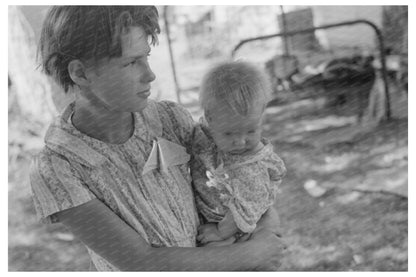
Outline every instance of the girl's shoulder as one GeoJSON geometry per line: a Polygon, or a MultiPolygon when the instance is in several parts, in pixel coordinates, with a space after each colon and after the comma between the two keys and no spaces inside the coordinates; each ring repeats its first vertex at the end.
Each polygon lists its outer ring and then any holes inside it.
{"type": "Polygon", "coordinates": [[[34,156],[31,163],[30,170],[32,173],[36,173],[41,175],[43,177],[53,176],[52,172],[54,171],[54,167],[53,162],[54,161],[58,159],[61,160],[65,160],[67,159],[63,156],[53,151],[49,148],[45,146],[44,146],[41,151],[34,156]]]}
{"type": "MultiPolygon", "coordinates": [[[[30,181],[33,193],[36,197],[41,191],[43,195],[47,191],[52,190],[56,190],[56,188],[62,181],[64,179],[68,181],[69,177],[79,180],[80,178],[73,166],[66,157],[52,150],[45,146],[38,154],[33,157],[30,167],[30,181]]],[[[69,182],[64,182],[67,184],[69,182]]]]}
{"type": "Polygon", "coordinates": [[[191,114],[183,107],[179,104],[172,101],[165,100],[157,102],[155,100],[152,104],[156,106],[158,111],[160,115],[164,116],[168,116],[169,118],[170,119],[176,123],[186,122],[187,123],[193,122],[191,114]]]}
{"type": "Polygon", "coordinates": [[[39,220],[44,223],[55,223],[58,219],[53,215],[58,212],[87,202],[97,197],[85,186],[85,181],[81,175],[78,167],[74,167],[73,161],[71,162],[64,156],[56,152],[45,146],[33,159],[30,168],[30,183],[32,191],[32,196],[37,214],[39,220]]]}
{"type": "Polygon", "coordinates": [[[179,140],[182,145],[190,145],[191,141],[192,131],[194,126],[194,122],[191,115],[185,108],[178,104],[174,102],[170,101],[150,101],[148,106],[143,113],[147,114],[147,121],[153,122],[153,125],[158,126],[162,129],[164,134],[174,134],[179,140]]]}

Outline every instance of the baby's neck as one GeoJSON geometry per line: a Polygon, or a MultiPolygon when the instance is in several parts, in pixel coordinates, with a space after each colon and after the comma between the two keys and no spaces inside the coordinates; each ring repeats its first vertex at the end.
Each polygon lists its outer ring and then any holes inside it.
{"type": "MultiPolygon", "coordinates": [[[[264,146],[264,145],[260,140],[259,143],[252,149],[246,151],[238,155],[245,155],[254,154],[262,150],[264,146]]],[[[224,153],[227,155],[229,155],[229,153],[224,153]]]]}

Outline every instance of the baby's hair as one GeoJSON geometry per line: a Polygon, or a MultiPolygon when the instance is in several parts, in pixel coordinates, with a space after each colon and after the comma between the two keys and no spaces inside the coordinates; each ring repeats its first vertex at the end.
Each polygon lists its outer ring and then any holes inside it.
{"type": "Polygon", "coordinates": [[[143,28],[145,32],[151,40],[152,45],[157,44],[157,36],[160,32],[160,28],[158,22],[158,10],[153,6],[53,6],[48,12],[43,24],[39,46],[39,53],[41,57],[41,67],[46,74],[54,77],[59,84],[64,88],[65,92],[74,85],[67,69],[69,62],[75,59],[79,59],[83,61],[91,61],[95,62],[101,59],[106,58],[118,57],[122,55],[121,40],[121,35],[127,32],[131,26],[139,26],[143,28]]]}
{"type": "Polygon", "coordinates": [[[271,89],[269,80],[263,71],[250,63],[241,61],[222,62],[215,66],[207,73],[202,82],[200,96],[200,103],[203,110],[207,113],[219,103],[225,103],[235,112],[241,115],[246,116],[253,107],[254,103],[261,104],[264,108],[270,99],[271,89]]]}

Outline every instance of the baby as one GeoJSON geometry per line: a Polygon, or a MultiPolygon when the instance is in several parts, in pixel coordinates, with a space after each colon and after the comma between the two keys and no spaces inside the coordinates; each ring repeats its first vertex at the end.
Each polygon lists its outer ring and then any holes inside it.
{"type": "Polygon", "coordinates": [[[273,152],[273,146],[269,141],[261,137],[262,121],[267,102],[269,101],[271,89],[267,78],[263,72],[248,62],[237,61],[223,63],[212,68],[205,77],[201,87],[200,102],[204,112],[204,116],[194,130],[193,158],[191,164],[191,171],[194,185],[196,204],[204,224],[199,227],[197,240],[203,244],[215,241],[221,241],[234,236],[238,237],[245,233],[251,233],[256,227],[256,223],[267,210],[274,204],[278,186],[286,172],[284,164],[277,154],[273,152]]]}

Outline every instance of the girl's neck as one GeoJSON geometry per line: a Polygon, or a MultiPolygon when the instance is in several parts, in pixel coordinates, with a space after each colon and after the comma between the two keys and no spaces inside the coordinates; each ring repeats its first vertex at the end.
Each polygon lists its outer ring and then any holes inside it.
{"type": "Polygon", "coordinates": [[[90,101],[82,98],[75,101],[74,113],[72,117],[72,122],[75,128],[81,132],[89,136],[107,143],[116,144],[120,144],[126,142],[132,135],[134,131],[134,118],[132,112],[125,112],[113,111],[108,109],[102,105],[95,105],[90,101]]]}

